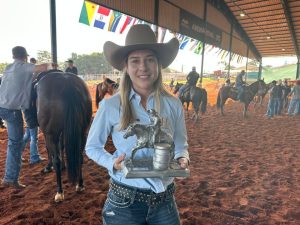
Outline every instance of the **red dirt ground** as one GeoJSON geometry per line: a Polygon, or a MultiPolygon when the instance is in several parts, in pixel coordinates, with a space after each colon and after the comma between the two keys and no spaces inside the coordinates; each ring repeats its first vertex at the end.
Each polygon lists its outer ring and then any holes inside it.
{"type": "MultiPolygon", "coordinates": [[[[176,196],[181,219],[183,225],[194,225],[255,224],[300,224],[300,156],[299,152],[300,140],[299,126],[300,117],[281,116],[270,120],[264,117],[266,106],[256,108],[250,107],[249,118],[242,119],[242,104],[235,102],[229,102],[225,107],[226,116],[222,117],[215,107],[217,84],[206,84],[209,97],[210,105],[206,114],[201,117],[201,121],[195,125],[187,116],[186,120],[189,140],[191,160],[191,177],[181,180],[176,180],[177,187],[176,196]]],[[[65,193],[65,201],[58,204],[53,201],[56,190],[55,173],[44,175],[40,173],[47,162],[31,166],[27,161],[23,163],[21,172],[20,181],[28,186],[23,190],[0,187],[0,224],[31,224],[58,224],[91,225],[102,224],[101,211],[107,194],[109,178],[105,170],[85,157],[83,171],[85,180],[86,192],[79,194],[75,192],[75,187],[71,186],[67,181],[65,172],[63,176],[63,186],[65,193]]],[[[6,130],[0,130],[0,177],[3,178],[6,154],[7,136],[6,130]]],[[[41,155],[46,157],[45,141],[41,132],[39,138],[39,147],[41,155]]],[[[113,144],[109,140],[107,144],[109,149],[113,151],[113,144]]],[[[89,85],[93,96],[95,91],[95,85],[89,85]]],[[[28,146],[25,153],[25,159],[29,157],[28,146]]]]}

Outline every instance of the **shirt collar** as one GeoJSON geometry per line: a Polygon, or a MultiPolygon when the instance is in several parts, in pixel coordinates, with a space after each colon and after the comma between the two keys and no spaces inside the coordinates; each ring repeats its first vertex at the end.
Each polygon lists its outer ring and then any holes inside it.
{"type": "MultiPolygon", "coordinates": [[[[130,101],[135,98],[138,97],[140,99],[141,98],[139,94],[135,92],[133,88],[131,88],[131,90],[129,94],[129,99],[130,101]]],[[[152,92],[149,96],[149,98],[153,98],[154,94],[154,92],[152,92]]]]}

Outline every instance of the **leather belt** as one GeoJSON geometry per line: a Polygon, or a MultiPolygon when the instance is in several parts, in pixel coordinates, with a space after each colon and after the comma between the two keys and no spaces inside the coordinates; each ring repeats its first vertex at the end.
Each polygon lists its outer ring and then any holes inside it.
{"type": "Polygon", "coordinates": [[[166,199],[173,195],[175,191],[175,187],[174,183],[172,183],[168,186],[166,192],[156,193],[150,190],[144,190],[137,188],[132,187],[125,185],[112,181],[111,181],[110,185],[110,189],[113,193],[119,197],[132,198],[134,197],[134,200],[139,202],[146,203],[151,206],[163,203],[166,199]]]}

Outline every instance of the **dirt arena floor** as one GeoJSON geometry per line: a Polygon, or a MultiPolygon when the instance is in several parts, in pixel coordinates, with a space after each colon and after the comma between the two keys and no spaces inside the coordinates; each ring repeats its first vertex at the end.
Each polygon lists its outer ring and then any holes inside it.
{"type": "MultiPolygon", "coordinates": [[[[195,124],[186,116],[191,162],[191,178],[176,180],[176,197],[181,219],[182,225],[221,225],[230,224],[234,225],[251,224],[255,225],[280,224],[300,224],[300,135],[299,131],[300,117],[281,116],[270,120],[264,117],[266,106],[254,108],[251,104],[248,119],[242,119],[242,104],[235,102],[229,102],[225,107],[226,116],[221,117],[215,106],[216,94],[219,86],[213,82],[205,85],[208,91],[210,104],[208,110],[199,123],[195,124]]],[[[22,166],[20,181],[28,186],[23,190],[0,187],[0,225],[28,224],[32,225],[47,224],[58,224],[91,225],[102,224],[101,211],[107,194],[109,178],[105,170],[85,157],[83,171],[85,181],[86,191],[80,194],[75,192],[75,188],[68,183],[64,171],[63,178],[63,185],[65,193],[65,201],[58,204],[53,201],[56,190],[55,174],[51,173],[46,175],[40,174],[47,162],[31,166],[27,161],[29,157],[29,151],[28,146],[25,153],[26,160],[22,166]]],[[[7,133],[3,128],[0,132],[0,177],[3,178],[6,155],[7,133]]],[[[43,134],[39,133],[39,148],[42,156],[47,157],[43,134]]],[[[96,85],[90,84],[90,92],[94,95],[96,85]]],[[[109,149],[113,150],[113,144],[109,140],[107,144],[109,149]]]]}

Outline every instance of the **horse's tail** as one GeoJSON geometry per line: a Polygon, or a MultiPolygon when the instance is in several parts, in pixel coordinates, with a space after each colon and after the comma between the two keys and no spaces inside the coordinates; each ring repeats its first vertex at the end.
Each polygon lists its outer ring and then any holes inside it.
{"type": "Polygon", "coordinates": [[[220,108],[221,106],[221,88],[218,93],[217,100],[217,108],[220,108]]]}
{"type": "Polygon", "coordinates": [[[67,85],[65,92],[64,100],[65,104],[65,110],[64,133],[64,141],[67,159],[67,168],[69,181],[74,185],[80,176],[82,163],[83,163],[82,148],[84,144],[85,129],[88,125],[89,115],[88,113],[91,106],[87,105],[84,105],[86,97],[82,95],[79,91],[72,87],[72,83],[67,85]]]}
{"type": "Polygon", "coordinates": [[[204,89],[203,88],[202,95],[201,108],[201,112],[203,115],[206,111],[207,107],[207,91],[204,89]]]}
{"type": "Polygon", "coordinates": [[[99,85],[100,85],[99,83],[96,87],[96,91],[95,102],[97,109],[98,107],[98,105],[100,101],[99,92],[99,85]]]}

